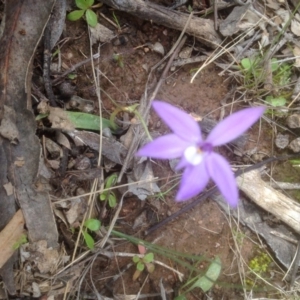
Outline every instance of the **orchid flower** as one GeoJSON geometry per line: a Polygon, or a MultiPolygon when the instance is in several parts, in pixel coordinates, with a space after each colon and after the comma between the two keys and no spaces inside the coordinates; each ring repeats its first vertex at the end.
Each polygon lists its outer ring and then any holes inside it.
{"type": "Polygon", "coordinates": [[[187,200],[201,192],[207,184],[210,178],[215,182],[220,192],[231,207],[235,207],[238,202],[238,190],[234,175],[229,164],[224,157],[214,151],[215,147],[223,145],[234,140],[241,135],[261,117],[264,112],[265,108],[261,107],[247,108],[232,114],[216,125],[204,141],[199,124],[189,115],[185,112],[167,103],[159,101],[153,101],[152,106],[156,112],[169,127],[173,133],[162,136],[147,144],[138,151],[136,155],[160,159],[168,159],[181,158],[176,169],[184,169],[180,185],[179,190],[176,196],[177,201],[187,200]]]}

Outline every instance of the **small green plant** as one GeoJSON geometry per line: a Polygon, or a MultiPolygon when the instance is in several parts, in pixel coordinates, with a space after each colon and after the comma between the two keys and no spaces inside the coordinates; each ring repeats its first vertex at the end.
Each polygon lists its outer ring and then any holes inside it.
{"type": "MultiPolygon", "coordinates": [[[[109,190],[102,193],[101,193],[99,197],[101,201],[108,201],[108,205],[112,208],[114,208],[115,207],[117,203],[116,196],[114,192],[110,190],[109,190]]],[[[114,186],[117,181],[118,175],[115,173],[114,173],[107,178],[105,182],[105,189],[109,189],[114,186]]]]}
{"type": "Polygon", "coordinates": [[[19,249],[21,245],[26,244],[28,242],[27,237],[25,234],[22,234],[18,241],[13,245],[13,250],[15,250],[19,249]]]}
{"type": "MultiPolygon", "coordinates": [[[[241,69],[243,73],[244,77],[244,86],[248,89],[255,89],[258,91],[265,93],[264,89],[262,87],[263,84],[267,75],[264,69],[264,58],[260,56],[257,56],[253,58],[245,58],[241,60],[241,69]]],[[[292,71],[292,66],[287,63],[281,63],[275,58],[271,58],[271,67],[273,86],[276,87],[276,90],[281,89],[288,85],[291,79],[292,71]]],[[[271,95],[267,96],[265,100],[272,106],[280,106],[285,105],[286,101],[286,95],[280,95],[271,95]]],[[[275,92],[278,93],[278,91],[275,92]]]]}
{"type": "Polygon", "coordinates": [[[222,265],[221,261],[219,257],[216,257],[215,259],[211,261],[205,274],[199,274],[199,273],[194,276],[183,285],[180,289],[180,295],[175,298],[175,300],[184,300],[186,299],[185,295],[189,292],[190,292],[196,288],[200,288],[203,292],[208,292],[214,285],[219,277],[221,273],[222,265]]]}
{"type": "MultiPolygon", "coordinates": [[[[221,273],[222,266],[221,261],[219,257],[217,257],[212,260],[206,259],[204,256],[182,253],[166,248],[160,246],[125,234],[114,230],[112,230],[112,234],[118,237],[122,237],[138,246],[140,254],[146,254],[146,248],[150,251],[158,255],[165,257],[171,260],[176,264],[190,271],[189,279],[179,290],[179,295],[174,299],[179,300],[186,299],[186,294],[192,291],[193,289],[198,288],[202,289],[202,291],[206,292],[211,289],[218,279],[221,273]],[[206,271],[204,274],[199,268],[200,263],[203,266],[208,266],[206,271]]],[[[151,255],[148,259],[148,261],[143,260],[147,254],[142,258],[138,256],[134,258],[134,262],[143,268],[147,267],[146,263],[151,262],[151,255]],[[142,263],[144,267],[141,266],[142,263]]],[[[138,271],[137,274],[141,274],[141,271],[138,271]]]]}
{"type": "Polygon", "coordinates": [[[120,68],[124,68],[123,56],[120,54],[113,54],[113,60],[117,63],[120,68]]]}
{"type": "Polygon", "coordinates": [[[117,17],[113,11],[113,18],[115,22],[117,25],[119,31],[121,31],[121,28],[120,23],[117,17]]]}
{"type": "Polygon", "coordinates": [[[249,289],[251,289],[255,286],[257,286],[257,279],[260,277],[265,277],[268,270],[272,261],[270,257],[267,253],[258,250],[258,254],[249,262],[249,268],[251,272],[245,282],[249,289]]]}
{"type": "Polygon", "coordinates": [[[153,273],[155,268],[155,267],[153,263],[154,259],[154,254],[152,253],[147,253],[146,255],[146,247],[141,244],[138,245],[139,253],[145,256],[141,257],[140,257],[137,255],[133,257],[133,261],[136,265],[136,270],[133,276],[133,281],[137,280],[137,279],[141,274],[144,270],[146,266],[146,268],[149,273],[153,273]]]}
{"type": "Polygon", "coordinates": [[[76,21],[80,19],[80,18],[84,16],[89,26],[94,27],[97,25],[97,16],[95,12],[91,9],[98,7],[102,5],[101,3],[94,6],[93,7],[94,1],[95,0],[75,0],[76,5],[79,9],[80,10],[75,10],[71,12],[67,15],[68,20],[72,21],[76,21]]]}
{"type": "Polygon", "coordinates": [[[265,100],[273,107],[284,106],[286,103],[286,98],[281,96],[275,97],[271,95],[267,96],[265,100]]]}
{"type": "Polygon", "coordinates": [[[257,274],[262,275],[267,272],[268,269],[272,261],[270,257],[267,253],[263,252],[259,252],[249,263],[249,268],[254,272],[257,274]]]}
{"type": "Polygon", "coordinates": [[[90,218],[92,219],[87,219],[84,224],[83,236],[86,244],[89,249],[93,250],[95,242],[93,238],[87,231],[89,230],[93,232],[97,231],[99,230],[101,226],[101,222],[99,220],[90,218]]]}

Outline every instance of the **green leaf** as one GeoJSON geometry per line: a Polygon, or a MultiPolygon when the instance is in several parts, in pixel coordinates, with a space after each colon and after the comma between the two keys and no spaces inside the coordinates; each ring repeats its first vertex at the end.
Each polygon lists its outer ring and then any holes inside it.
{"type": "Polygon", "coordinates": [[[148,263],[153,262],[154,258],[154,254],[153,253],[150,253],[146,254],[143,258],[143,262],[148,263]]]}
{"type": "Polygon", "coordinates": [[[174,300],[186,300],[187,299],[184,295],[180,295],[176,297],[175,296],[174,300]]]}
{"type": "Polygon", "coordinates": [[[127,106],[125,109],[127,112],[134,113],[139,105],[140,104],[134,104],[130,106],[127,106]]]}
{"type": "Polygon", "coordinates": [[[117,180],[118,176],[116,173],[113,173],[113,174],[109,176],[106,180],[106,182],[105,187],[108,188],[109,188],[115,184],[117,180]]]}
{"type": "MultiPolygon", "coordinates": [[[[73,123],[74,127],[78,129],[92,130],[99,131],[100,129],[100,118],[99,116],[86,113],[79,112],[65,111],[71,123],[73,123]]],[[[111,123],[108,119],[102,118],[102,128],[112,128],[111,123]]]]}
{"type": "Polygon", "coordinates": [[[271,104],[271,105],[275,107],[280,106],[284,106],[286,103],[286,99],[284,97],[278,96],[280,97],[275,97],[275,98],[272,96],[267,96],[266,99],[267,102],[271,104]]]}
{"type": "MultiPolygon", "coordinates": [[[[85,10],[89,8],[91,5],[90,6],[90,1],[86,0],[75,0],[76,6],[81,9],[85,10]]],[[[92,2],[94,2],[93,0],[92,2]]]]}
{"type": "Polygon", "coordinates": [[[99,199],[100,197],[101,202],[102,201],[106,200],[107,196],[107,192],[102,192],[104,193],[100,194],[99,199]]]}
{"type": "Polygon", "coordinates": [[[144,270],[145,266],[142,262],[138,262],[136,267],[137,269],[138,270],[142,272],[144,270]]]}
{"type": "Polygon", "coordinates": [[[271,68],[272,72],[276,71],[279,67],[279,64],[277,59],[276,58],[272,58],[271,61],[271,68]]]}
{"type": "Polygon", "coordinates": [[[94,0],[86,0],[86,1],[90,8],[94,3],[94,0]]]}
{"type": "Polygon", "coordinates": [[[245,58],[241,60],[241,64],[244,69],[248,71],[249,70],[250,70],[253,64],[253,60],[252,62],[249,58],[245,58]]]}
{"type": "Polygon", "coordinates": [[[201,288],[204,292],[206,292],[210,290],[215,283],[215,282],[218,278],[221,272],[221,263],[220,258],[217,257],[210,265],[205,275],[201,277],[190,287],[188,291],[189,291],[197,287],[201,288]]]}
{"type": "Polygon", "coordinates": [[[108,203],[111,208],[114,208],[116,206],[117,202],[115,194],[112,192],[111,192],[108,197],[108,203]]]}
{"type": "Polygon", "coordinates": [[[134,263],[136,263],[140,262],[140,258],[136,255],[135,256],[134,255],[132,259],[134,263]]]}
{"type": "Polygon", "coordinates": [[[100,229],[101,225],[101,222],[99,220],[95,219],[89,219],[85,221],[84,226],[90,230],[92,231],[96,231],[100,229]]]}
{"type": "Polygon", "coordinates": [[[293,165],[300,165],[300,159],[292,159],[294,160],[289,160],[289,162],[293,165]]]}
{"type": "Polygon", "coordinates": [[[86,11],[85,17],[86,15],[86,20],[89,26],[94,27],[96,26],[98,21],[97,20],[97,15],[92,10],[88,9],[86,11]]]}
{"type": "Polygon", "coordinates": [[[72,80],[74,80],[74,79],[78,77],[76,76],[78,75],[74,74],[70,73],[72,74],[68,74],[68,78],[72,80]]]}
{"type": "Polygon", "coordinates": [[[83,232],[84,239],[86,244],[89,249],[93,250],[94,248],[94,244],[95,244],[94,240],[91,235],[85,232],[84,234],[83,232]]]}
{"type": "Polygon", "coordinates": [[[27,237],[25,234],[22,234],[18,240],[13,244],[13,247],[12,245],[13,250],[18,250],[16,249],[20,248],[20,246],[28,242],[27,237]]]}
{"type": "Polygon", "coordinates": [[[67,19],[71,21],[75,21],[81,18],[83,15],[85,11],[86,10],[77,10],[73,11],[67,15],[67,19]]]}
{"type": "Polygon", "coordinates": [[[40,114],[36,116],[35,120],[37,121],[47,117],[48,115],[49,117],[49,113],[45,113],[47,114],[40,114]]]}

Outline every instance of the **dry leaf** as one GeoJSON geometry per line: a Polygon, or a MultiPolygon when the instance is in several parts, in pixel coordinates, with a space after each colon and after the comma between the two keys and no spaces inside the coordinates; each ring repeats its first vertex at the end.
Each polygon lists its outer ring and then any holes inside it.
{"type": "Polygon", "coordinates": [[[4,188],[6,192],[7,196],[9,196],[13,194],[14,188],[12,184],[11,183],[11,182],[8,183],[3,185],[4,188]]]}
{"type": "Polygon", "coordinates": [[[71,123],[67,114],[63,109],[56,107],[49,107],[50,111],[50,113],[48,117],[49,120],[52,124],[52,128],[60,129],[64,130],[71,131],[75,130],[74,124],[72,122],[71,123]]]}
{"type": "Polygon", "coordinates": [[[160,190],[156,183],[155,181],[154,183],[154,177],[152,169],[151,162],[147,161],[145,165],[143,164],[138,164],[134,169],[134,179],[132,179],[128,174],[127,176],[129,185],[128,190],[134,194],[141,200],[146,200],[147,196],[155,194],[160,192],[160,190]]]}
{"type": "Polygon", "coordinates": [[[92,44],[94,44],[98,42],[99,41],[103,43],[110,42],[115,36],[113,32],[114,31],[112,31],[106,27],[98,23],[97,24],[95,27],[90,27],[92,44]]]}
{"type": "Polygon", "coordinates": [[[16,125],[16,115],[15,110],[5,105],[4,106],[4,113],[3,118],[1,122],[0,129],[0,135],[13,143],[13,144],[17,144],[17,143],[19,139],[19,132],[16,125]]]}
{"type": "Polygon", "coordinates": [[[300,56],[299,58],[300,54],[300,48],[296,46],[295,46],[293,50],[293,53],[295,57],[299,57],[295,59],[295,61],[294,66],[296,67],[300,67],[300,56]]]}
{"type": "Polygon", "coordinates": [[[296,36],[300,36],[300,22],[298,21],[300,16],[298,13],[297,13],[293,19],[291,21],[291,30],[296,36]]]}
{"type": "MultiPolygon", "coordinates": [[[[114,162],[119,164],[123,164],[124,159],[127,154],[127,149],[118,141],[112,138],[109,138],[102,136],[102,149],[101,154],[108,159],[114,162]]],[[[96,133],[92,132],[85,131],[81,130],[83,131],[78,131],[68,132],[69,136],[71,136],[77,146],[85,145],[99,152],[100,135],[96,133]]]]}
{"type": "Polygon", "coordinates": [[[69,224],[71,225],[80,219],[85,212],[86,210],[86,206],[84,202],[84,201],[80,200],[82,199],[80,198],[76,199],[73,199],[71,202],[71,206],[69,210],[65,213],[65,215],[69,224]]]}
{"type": "Polygon", "coordinates": [[[51,157],[51,158],[56,159],[61,158],[63,156],[63,152],[61,148],[57,143],[52,140],[48,138],[45,138],[45,146],[51,157]]]}
{"type": "Polygon", "coordinates": [[[272,9],[277,10],[280,8],[280,7],[277,1],[273,0],[267,0],[266,6],[272,9]]]}
{"type": "Polygon", "coordinates": [[[59,130],[56,134],[56,139],[59,144],[65,147],[70,150],[71,150],[71,146],[69,141],[67,137],[60,131],[59,130]]]}
{"type": "Polygon", "coordinates": [[[43,274],[50,272],[51,273],[54,271],[58,264],[59,258],[59,254],[57,250],[56,249],[48,248],[47,243],[47,241],[43,240],[42,240],[35,243],[29,244],[27,251],[31,252],[30,253],[30,258],[29,258],[32,262],[32,263],[36,264],[40,272],[43,274]]]}
{"type": "Polygon", "coordinates": [[[288,11],[284,9],[280,9],[276,11],[276,14],[280,17],[282,22],[281,21],[281,26],[283,27],[285,26],[288,21],[289,23],[290,15],[289,11],[288,11]]]}
{"type": "Polygon", "coordinates": [[[55,170],[59,169],[60,165],[60,161],[58,160],[46,160],[48,164],[49,164],[51,168],[55,170]]]}

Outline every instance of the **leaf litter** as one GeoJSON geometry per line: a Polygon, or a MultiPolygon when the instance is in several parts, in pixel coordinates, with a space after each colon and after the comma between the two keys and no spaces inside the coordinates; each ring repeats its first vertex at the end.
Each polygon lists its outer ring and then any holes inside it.
{"type": "MultiPolygon", "coordinates": [[[[70,159],[82,156],[89,160],[91,170],[97,168],[98,152],[113,164],[106,164],[106,172],[118,170],[123,166],[121,173],[126,171],[126,176],[119,175],[119,185],[122,180],[129,184],[126,191],[126,202],[117,206],[121,217],[117,224],[133,235],[131,225],[141,209],[147,212],[148,226],[153,222],[180,209],[180,205],[173,203],[173,189],[163,197],[164,201],[160,206],[161,211],[155,211],[155,195],[163,193],[154,180],[156,176],[163,179],[167,185],[174,175],[165,163],[152,164],[154,162],[138,163],[133,157],[144,130],[139,124],[133,125],[122,119],[122,114],[118,116],[120,131],[108,137],[99,135],[99,128],[110,127],[109,115],[115,108],[109,97],[113,98],[123,105],[130,99],[139,99],[144,89],[150,95],[140,103],[139,111],[151,129],[158,130],[162,135],[167,130],[154,115],[149,115],[149,99],[153,100],[154,95],[149,87],[150,83],[155,87],[155,81],[159,81],[159,74],[153,82],[147,80],[144,65],[153,66],[161,57],[154,52],[147,53],[142,48],[132,51],[133,47],[144,44],[145,39],[149,38],[152,44],[160,43],[165,49],[170,49],[177,32],[157,26],[151,26],[146,23],[141,27],[136,19],[128,28],[124,28],[124,35],[131,37],[130,41],[117,46],[108,47],[108,57],[99,59],[99,70],[106,70],[102,88],[110,97],[103,95],[102,99],[105,110],[108,111],[106,121],[96,116],[97,107],[86,119],[83,111],[67,112],[59,108],[50,108],[50,116],[40,120],[39,134],[46,137],[54,143],[58,143],[59,155],[54,155],[47,146],[43,153],[47,163],[50,157],[55,157],[56,168],[51,168],[57,178],[56,182],[69,182],[62,190],[62,185],[56,183],[56,190],[52,197],[55,206],[56,198],[77,198],[78,180],[75,184],[65,178],[73,170],[67,166],[70,159]],[[47,122],[51,123],[52,129],[64,133],[64,141],[43,128],[50,128],[47,122]],[[130,148],[125,148],[119,136],[124,136],[125,131],[130,148]],[[117,52],[118,57],[122,57],[123,64],[118,64],[110,51],[117,52]],[[134,195],[143,200],[147,198],[146,204],[136,199],[134,195]],[[84,120],[79,119],[84,115],[84,120]]],[[[233,37],[246,29],[240,24],[246,24],[249,29],[242,39],[238,39],[235,46],[227,49],[233,53],[242,53],[236,60],[230,61],[231,55],[223,56],[222,65],[231,81],[237,78],[238,87],[233,95],[233,101],[227,104],[222,101],[230,84],[218,76],[215,67],[204,62],[205,69],[194,79],[193,85],[188,84],[193,72],[190,67],[184,67],[180,70],[169,74],[171,80],[165,80],[158,93],[157,97],[177,105],[189,112],[204,116],[208,115],[213,119],[223,118],[222,114],[229,114],[229,106],[237,106],[235,99],[249,99],[249,89],[243,90],[242,78],[247,76],[240,69],[234,70],[235,63],[245,58],[257,57],[262,51],[261,46],[272,45],[264,58],[268,61],[264,65],[288,43],[297,44],[290,31],[297,37],[297,17],[289,24],[289,10],[282,9],[276,24],[271,18],[280,5],[275,1],[268,1],[269,9],[264,16],[256,6],[245,5],[235,20],[239,20],[228,35],[233,37]],[[272,42],[265,39],[267,25],[271,25],[274,30],[282,29],[286,30],[283,35],[286,40],[277,47],[273,47],[272,42]],[[252,39],[256,29],[261,40],[256,44],[252,39]],[[241,45],[242,51],[233,49],[241,45]],[[246,7],[249,14],[245,13],[246,7]]],[[[213,203],[206,202],[189,215],[175,222],[174,226],[166,226],[156,237],[165,241],[159,245],[171,246],[179,250],[198,253],[204,252],[210,258],[216,257],[220,254],[220,260],[227,269],[235,258],[227,241],[232,231],[226,227],[226,219],[213,203]],[[199,240],[205,241],[206,248],[199,245],[199,240]],[[220,234],[210,233],[223,231],[224,239],[220,234]],[[178,242],[178,235],[184,243],[178,242]]],[[[78,206],[78,200],[74,201],[64,200],[70,205],[62,210],[66,222],[69,231],[80,216],[88,212],[89,217],[97,217],[100,208],[108,214],[104,220],[108,223],[113,211],[107,210],[97,203],[94,209],[78,206]]],[[[75,70],[77,78],[74,82],[78,94],[87,99],[95,98],[95,89],[89,73],[89,66],[75,70]]],[[[74,47],[80,47],[85,54],[89,53],[88,40],[83,36],[77,41],[60,49],[62,61],[67,65],[66,56],[72,64],[82,61],[83,57],[74,51],[74,47]]],[[[205,276],[200,278],[193,284],[205,291],[212,289],[213,296],[218,297],[225,292],[228,297],[239,299],[240,294],[228,289],[219,290],[218,283],[213,289],[213,284],[205,276]]],[[[125,270],[126,294],[131,293],[135,295],[143,288],[143,293],[154,292],[148,284],[132,284],[125,270]]],[[[175,286],[177,282],[165,276],[161,269],[150,275],[156,288],[162,288],[160,277],[164,278],[163,288],[175,286]]],[[[112,288],[102,285],[97,286],[98,290],[111,292],[114,296],[122,294],[123,288],[116,280],[112,288]]],[[[250,78],[257,86],[259,100],[265,101],[260,82],[256,80],[262,75],[262,71],[251,72],[250,78]]],[[[263,153],[261,157],[272,155],[270,150],[271,138],[266,138],[255,151],[263,153]]],[[[219,278],[220,270],[215,268],[217,257],[207,268],[205,275],[209,275],[213,282],[219,278]]],[[[69,35],[85,32],[84,21],[77,24],[69,24],[69,35]]],[[[115,266],[112,260],[104,262],[100,259],[98,265],[108,269],[107,274],[115,274],[115,266]]],[[[264,234],[264,238],[286,268],[291,264],[291,256],[286,260],[282,260],[274,247],[268,243],[268,236],[264,234]]],[[[91,183],[91,178],[80,185],[83,195],[89,194],[91,183]]],[[[227,148],[227,155],[241,163],[245,160],[248,164],[254,157],[235,158],[227,148]]],[[[255,251],[255,246],[251,245],[247,252],[244,248],[244,258],[249,260],[255,251]]],[[[285,86],[278,91],[275,87],[264,93],[268,95],[280,92],[286,93],[289,88],[285,86]]],[[[79,274],[76,274],[69,282],[65,292],[69,292],[79,274]]],[[[209,57],[209,53],[199,45],[192,51],[199,53],[203,52],[209,57]]],[[[248,143],[244,149],[238,149],[243,157],[252,146],[248,143]]],[[[126,253],[131,251],[129,244],[118,245],[126,253]]],[[[96,189],[100,194],[103,187],[101,180],[96,184],[96,189]]],[[[39,266],[40,270],[53,271],[52,266],[39,266]]],[[[268,77],[268,82],[272,84],[277,74],[268,77]]],[[[221,66],[220,61],[214,58],[210,62],[215,61],[216,65],[221,66]]],[[[75,226],[75,232],[81,226],[79,221],[75,226]]],[[[125,23],[125,17],[119,15],[120,21],[125,23]]],[[[124,198],[124,189],[117,192],[124,198]]],[[[249,139],[254,139],[260,135],[253,134],[249,139]]],[[[269,101],[274,112],[274,101],[269,101]]],[[[227,279],[221,275],[220,283],[227,279]]],[[[96,172],[93,178],[102,177],[96,172]]],[[[125,266],[126,262],[120,259],[120,263],[125,266]]],[[[101,235],[93,238],[101,240],[101,235]]],[[[229,284],[234,283],[236,279],[232,279],[229,284]]],[[[36,286],[32,291],[38,293],[36,286]]],[[[155,240],[155,236],[151,236],[151,241],[155,240]]],[[[78,294],[85,292],[79,289],[78,294]]],[[[264,294],[257,291],[257,295],[264,294]]],[[[262,82],[266,85],[264,77],[262,82]]],[[[282,106],[287,102],[281,102],[282,106]]]]}

